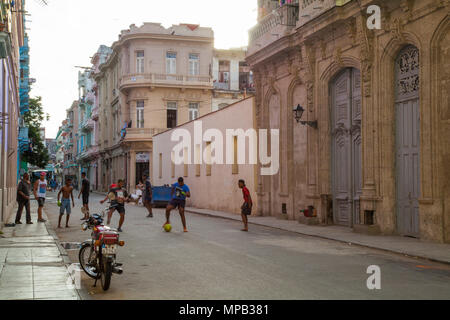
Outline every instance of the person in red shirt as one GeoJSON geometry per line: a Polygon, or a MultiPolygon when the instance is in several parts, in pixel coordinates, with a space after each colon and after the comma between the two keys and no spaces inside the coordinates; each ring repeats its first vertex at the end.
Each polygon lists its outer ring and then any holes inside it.
{"type": "Polygon", "coordinates": [[[245,181],[241,179],[238,183],[240,189],[242,189],[244,201],[243,205],[241,207],[241,213],[244,225],[244,229],[241,229],[241,231],[248,231],[248,220],[247,215],[251,215],[252,207],[252,201],[250,193],[248,189],[245,185],[245,181]]]}

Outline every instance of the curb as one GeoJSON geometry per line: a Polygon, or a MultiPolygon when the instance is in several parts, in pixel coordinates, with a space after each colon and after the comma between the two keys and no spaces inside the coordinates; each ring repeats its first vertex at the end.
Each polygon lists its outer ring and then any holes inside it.
{"type": "MultiPolygon", "coordinates": [[[[261,226],[284,231],[299,234],[305,236],[313,237],[326,240],[339,242],[345,244],[368,248],[382,251],[404,256],[411,258],[419,259],[434,262],[450,265],[450,261],[442,260],[434,258],[423,256],[419,256],[405,252],[392,249],[382,248],[362,243],[337,239],[321,235],[317,235],[305,233],[305,232],[289,230],[287,229],[269,225],[255,222],[249,220],[248,223],[254,225],[261,226]]],[[[186,209],[185,210],[186,212],[216,218],[234,221],[241,221],[240,219],[231,217],[222,216],[186,209]]]]}

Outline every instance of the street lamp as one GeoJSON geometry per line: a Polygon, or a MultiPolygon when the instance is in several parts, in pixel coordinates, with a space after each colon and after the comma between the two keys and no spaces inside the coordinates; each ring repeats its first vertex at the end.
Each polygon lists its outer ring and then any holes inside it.
{"type": "Polygon", "coordinates": [[[307,125],[313,128],[317,129],[318,127],[318,125],[317,120],[313,121],[301,121],[301,119],[305,110],[299,103],[293,110],[294,114],[294,118],[296,119],[297,123],[299,123],[303,125],[307,125]]]}

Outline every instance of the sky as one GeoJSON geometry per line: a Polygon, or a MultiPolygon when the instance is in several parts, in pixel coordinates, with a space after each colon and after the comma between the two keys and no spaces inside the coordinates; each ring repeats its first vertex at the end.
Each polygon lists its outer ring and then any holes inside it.
{"type": "Polygon", "coordinates": [[[30,77],[35,78],[37,83],[32,84],[31,97],[42,96],[44,111],[50,115],[50,120],[44,123],[47,138],[55,138],[59,127],[66,116],[66,111],[78,97],[78,66],[90,66],[90,59],[101,44],[110,46],[116,41],[121,30],[128,29],[131,24],[141,26],[143,22],[159,22],[165,27],[181,23],[190,23],[213,28],[215,36],[215,47],[223,49],[246,46],[248,42],[248,30],[256,24],[257,0],[54,0],[48,0],[48,6],[42,5],[40,0],[26,0],[26,9],[29,14],[26,24],[30,48],[30,77]]]}

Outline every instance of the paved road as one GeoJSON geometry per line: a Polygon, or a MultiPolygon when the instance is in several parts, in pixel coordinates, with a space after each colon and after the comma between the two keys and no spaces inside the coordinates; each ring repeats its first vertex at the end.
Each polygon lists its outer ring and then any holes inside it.
{"type": "MultiPolygon", "coordinates": [[[[173,231],[167,234],[161,228],[164,221],[164,209],[154,209],[155,218],[146,218],[145,208],[128,205],[126,219],[121,237],[127,243],[119,252],[119,260],[124,263],[124,275],[113,275],[111,290],[105,293],[98,287],[92,289],[93,281],[84,275],[82,283],[89,293],[86,298],[99,299],[311,299],[450,299],[450,266],[412,259],[376,250],[347,245],[341,243],[313,238],[266,227],[252,226],[249,233],[240,232],[241,226],[239,222],[191,214],[187,214],[189,233],[183,233],[178,213],[174,212],[172,218],[173,231]],[[365,272],[370,264],[381,267],[381,290],[368,290],[366,284],[369,275],[365,272]]],[[[81,204],[78,199],[71,220],[71,228],[56,230],[61,240],[79,242],[89,238],[88,232],[82,232],[79,227],[81,215],[79,208],[81,204]]],[[[57,226],[57,209],[54,199],[47,202],[46,211],[53,226],[57,226]]],[[[101,210],[100,196],[93,194],[91,198],[91,208],[101,210]]],[[[72,261],[77,263],[77,251],[68,251],[72,261]]],[[[118,217],[116,213],[111,223],[113,227],[117,227],[118,217]]]]}

